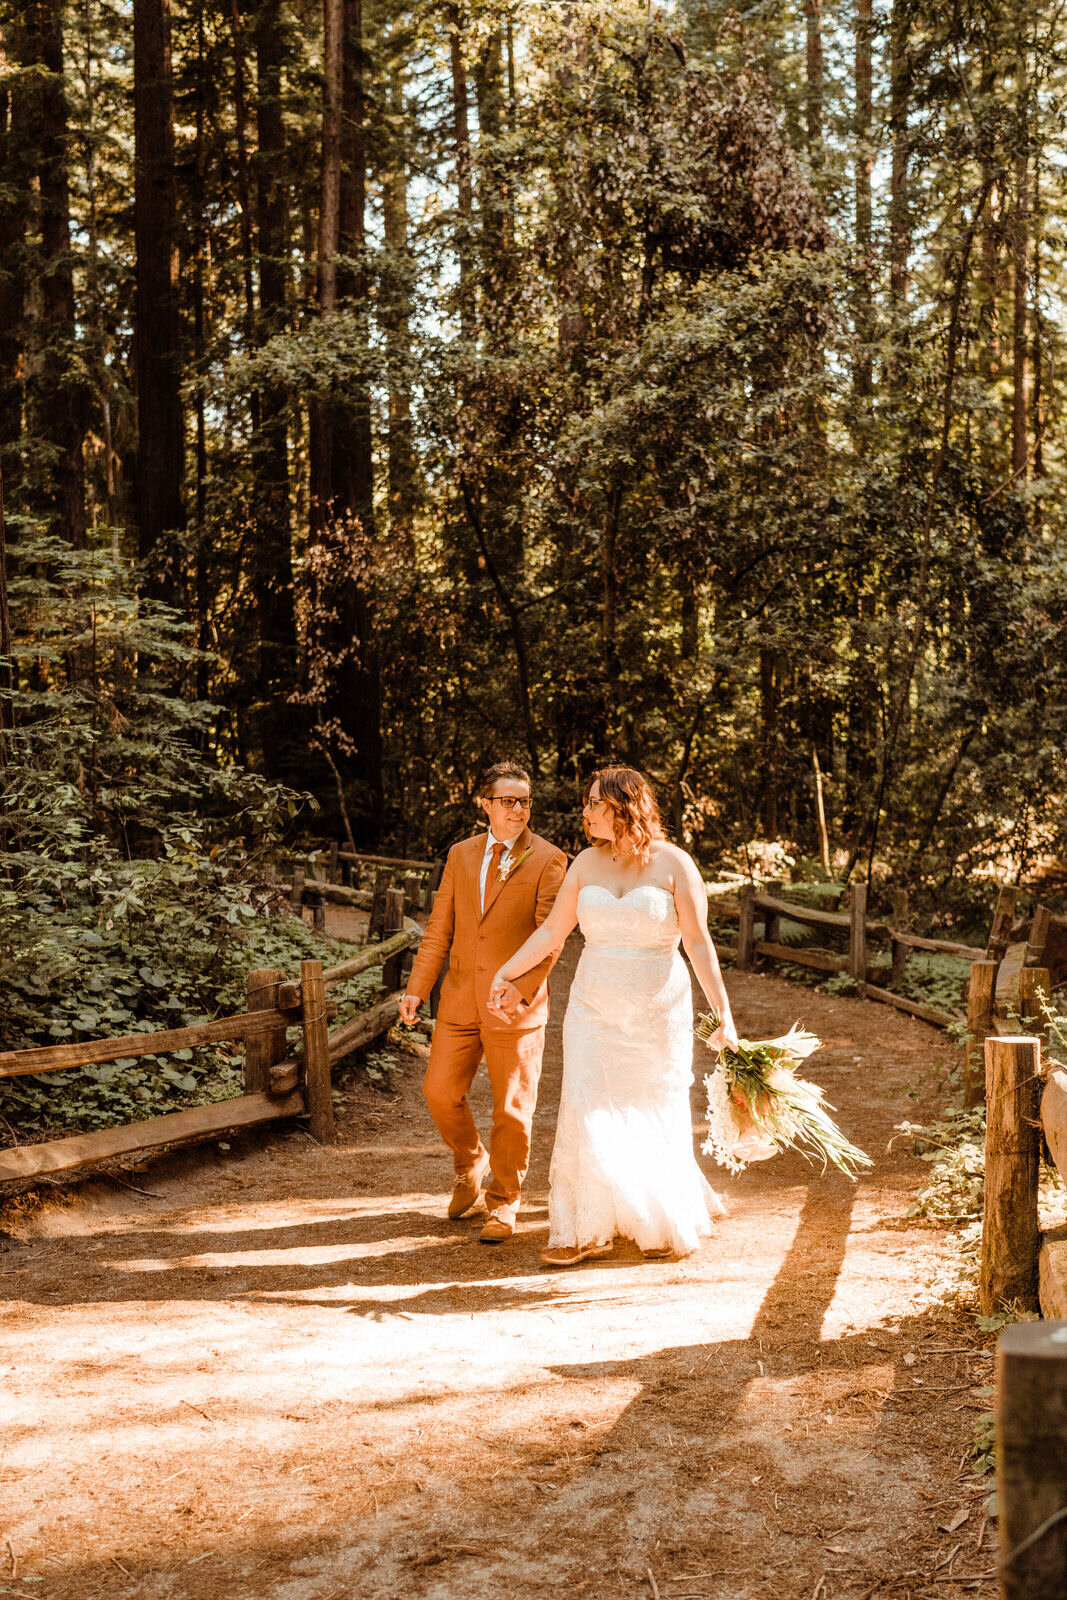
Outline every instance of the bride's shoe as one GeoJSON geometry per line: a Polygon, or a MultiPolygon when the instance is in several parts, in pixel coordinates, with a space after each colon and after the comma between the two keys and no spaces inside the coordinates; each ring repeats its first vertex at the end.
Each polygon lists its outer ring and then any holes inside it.
{"type": "Polygon", "coordinates": [[[614,1247],[613,1243],[568,1247],[549,1247],[540,1251],[540,1260],[551,1267],[562,1268],[573,1266],[586,1259],[603,1259],[612,1255],[614,1247]]]}
{"type": "Polygon", "coordinates": [[[643,1257],[647,1260],[664,1260],[673,1258],[676,1255],[674,1249],[670,1247],[647,1249],[641,1251],[643,1257]]]}

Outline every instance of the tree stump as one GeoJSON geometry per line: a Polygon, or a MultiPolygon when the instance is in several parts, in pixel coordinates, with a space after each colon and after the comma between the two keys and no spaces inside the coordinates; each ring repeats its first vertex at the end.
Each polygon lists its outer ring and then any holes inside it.
{"type": "Polygon", "coordinates": [[[979,1305],[984,1315],[992,1315],[1011,1302],[1028,1311],[1038,1310],[1038,1228],[1040,1041],[1032,1036],[989,1037],[985,1043],[987,1117],[985,1147],[985,1182],[979,1305]]]}
{"type": "Polygon", "coordinates": [[[1067,1321],[1021,1323],[1004,1329],[999,1337],[996,1358],[996,1443],[1000,1593],[1003,1600],[1062,1600],[1067,1593],[1067,1321]]]}

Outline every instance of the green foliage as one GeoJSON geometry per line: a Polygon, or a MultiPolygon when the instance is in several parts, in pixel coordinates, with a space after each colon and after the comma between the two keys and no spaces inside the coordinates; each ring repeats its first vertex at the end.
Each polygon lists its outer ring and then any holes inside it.
{"type": "Polygon", "coordinates": [[[985,1107],[970,1109],[948,1109],[939,1119],[925,1125],[902,1122],[896,1131],[912,1141],[912,1152],[932,1167],[929,1180],[919,1191],[908,1209],[908,1216],[925,1217],[942,1223],[962,1224],[981,1218],[984,1183],[985,1107]]]}

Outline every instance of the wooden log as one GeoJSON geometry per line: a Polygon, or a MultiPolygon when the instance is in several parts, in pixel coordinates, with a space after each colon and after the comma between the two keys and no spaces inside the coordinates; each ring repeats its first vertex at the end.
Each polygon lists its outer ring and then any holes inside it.
{"type": "Polygon", "coordinates": [[[735,900],[722,899],[709,897],[709,916],[717,918],[737,919],[740,915],[740,903],[735,900]]]}
{"type": "Polygon", "coordinates": [[[1034,1036],[989,1037],[985,1044],[986,1092],[985,1182],[980,1281],[980,1310],[991,1316],[1013,1301],[1025,1310],[1038,1310],[1038,1219],[1040,1043],[1034,1036]]]}
{"type": "MultiPolygon", "coordinates": [[[[244,1052],[244,1086],[247,1094],[268,1091],[270,1084],[269,1070],[272,1064],[286,1056],[286,1031],[283,1026],[268,1033],[258,1033],[246,1038],[244,1052]]],[[[278,993],[282,973],[277,968],[256,969],[249,973],[247,984],[247,1009],[249,1013],[265,1009],[278,1009],[278,993]]]]}
{"type": "Polygon", "coordinates": [[[899,995],[892,991],[865,981],[863,985],[863,992],[866,997],[882,1002],[937,1027],[946,1028],[956,1020],[951,1014],[899,995]]]}
{"type": "Polygon", "coordinates": [[[999,1593],[1003,1600],[1062,1600],[1067,1593],[1067,1321],[1018,1323],[1003,1329],[998,1340],[995,1365],[995,1420],[998,1515],[999,1593]]]}
{"type": "Polygon", "coordinates": [[[303,866],[294,864],[290,894],[290,902],[293,913],[298,916],[302,915],[305,878],[305,870],[303,866]]]}
{"type": "Polygon", "coordinates": [[[997,965],[995,961],[980,960],[971,964],[968,993],[967,1030],[965,1046],[965,1106],[972,1108],[982,1103],[985,1092],[985,1041],[994,1029],[994,1006],[997,965]]]}
{"type": "Polygon", "coordinates": [[[0,1180],[5,1181],[76,1169],[92,1163],[127,1154],[158,1149],[162,1146],[305,1113],[304,1096],[298,1092],[280,1098],[268,1093],[255,1093],[128,1125],[0,1152],[0,1180]]]}
{"type": "Polygon", "coordinates": [[[303,1016],[303,1042],[304,1090],[309,1114],[311,1135],[321,1144],[333,1144],[335,1137],[326,1012],[326,998],[322,964],[316,960],[303,960],[301,964],[301,979],[304,997],[303,1016]]]}
{"type": "Polygon", "coordinates": [[[399,868],[417,872],[432,871],[439,865],[443,868],[443,862],[397,858],[339,850],[340,860],[379,867],[399,868]]]}
{"type": "Polygon", "coordinates": [[[325,971],[323,977],[327,987],[337,984],[381,964],[392,955],[406,950],[421,939],[421,929],[406,928],[383,943],[366,949],[361,954],[325,971]]]}
{"type": "Polygon", "coordinates": [[[1058,1065],[1050,1068],[1042,1090],[1040,1106],[1040,1121],[1047,1146],[1053,1162],[1058,1172],[1067,1182],[1067,1070],[1058,1065]]]}
{"type": "Polygon", "coordinates": [[[987,959],[998,959],[1003,956],[1008,944],[1019,890],[1016,887],[1000,887],[994,913],[986,953],[987,959]]]}
{"type": "Polygon", "coordinates": [[[995,996],[999,1012],[1004,1015],[1008,1010],[1017,1009],[1020,989],[1020,978],[1024,965],[1026,946],[1021,942],[1012,942],[1005,947],[998,967],[995,996]]]}
{"type": "Polygon", "coordinates": [[[751,970],[754,958],[755,930],[754,926],[756,893],[753,884],[743,884],[739,891],[739,906],[740,910],[736,966],[739,971],[751,970]]]}
{"type": "Polygon", "coordinates": [[[977,947],[965,945],[952,941],[925,937],[891,929],[890,936],[894,945],[899,944],[906,949],[916,949],[948,954],[970,961],[985,960],[985,951],[977,947]]]}
{"type": "MultiPolygon", "coordinates": [[[[797,923],[818,928],[837,929],[843,932],[850,929],[850,917],[848,913],[828,912],[804,906],[792,901],[760,893],[756,894],[756,908],[761,909],[771,909],[797,923]]],[[[867,933],[869,938],[888,938],[891,931],[888,924],[877,922],[867,922],[867,933]]],[[[730,902],[726,901],[714,901],[716,912],[721,905],[725,914],[731,915],[730,902]]]]}
{"type": "Polygon", "coordinates": [[[865,884],[856,883],[849,887],[849,943],[848,972],[862,986],[866,980],[867,958],[866,940],[867,936],[866,917],[867,889],[865,884]]]}
{"type": "MultiPolygon", "coordinates": [[[[395,888],[386,891],[385,921],[383,931],[383,939],[388,941],[404,930],[406,900],[403,888],[395,888]]],[[[401,988],[403,980],[403,949],[391,955],[383,962],[382,971],[383,984],[390,992],[401,988]]]]}
{"type": "Polygon", "coordinates": [[[1043,963],[1051,921],[1051,910],[1043,905],[1038,905],[1035,910],[1026,947],[1024,962],[1026,966],[1040,967],[1043,963]]]}
{"type": "Polygon", "coordinates": [[[340,1027],[331,1031],[329,1038],[330,1061],[338,1061],[360,1049],[388,1031],[398,1019],[398,1007],[403,991],[398,991],[340,1027]]]}
{"type": "Polygon", "coordinates": [[[177,1050],[267,1033],[298,1023],[300,1017],[269,1009],[154,1033],[142,1033],[73,1043],[0,1052],[0,1078],[32,1074],[42,1074],[149,1054],[165,1054],[177,1050]]]}
{"type": "Polygon", "coordinates": [[[1042,1317],[1049,1319],[1067,1319],[1067,1228],[1060,1228],[1042,1233],[1039,1257],[1039,1301],[1042,1317]]]}
{"type": "Polygon", "coordinates": [[[908,892],[904,889],[894,889],[891,894],[891,914],[890,925],[892,942],[890,986],[897,991],[902,985],[905,979],[908,948],[908,944],[896,936],[906,932],[909,918],[908,901],[908,892]]]}
{"type": "Polygon", "coordinates": [[[847,958],[836,955],[831,952],[807,948],[796,948],[764,940],[757,940],[753,946],[756,954],[780,961],[785,961],[831,973],[842,971],[848,966],[847,958]]]}

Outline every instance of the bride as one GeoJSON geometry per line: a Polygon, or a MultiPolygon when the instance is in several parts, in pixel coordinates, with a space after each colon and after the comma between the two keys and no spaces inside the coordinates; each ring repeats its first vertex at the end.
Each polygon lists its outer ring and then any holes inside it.
{"type": "Polygon", "coordinates": [[[656,802],[648,781],[632,767],[610,766],[595,773],[584,795],[583,824],[591,845],[573,861],[549,916],[493,978],[489,1005],[499,1016],[506,986],[559,948],[578,922],[586,942],[573,982],[563,1028],[564,1074],[550,1178],[550,1237],[540,1259],[560,1268],[610,1255],[616,1235],[632,1239],[646,1256],[687,1255],[710,1231],[709,1218],[725,1209],[696,1164],[688,1093],[692,1081],[693,1015],[689,975],[678,951],[679,937],[710,1005],[724,1020],[710,1047],[736,1046],[737,1036],[707,921],[707,898],[693,858],[665,839],[656,802]]]}

